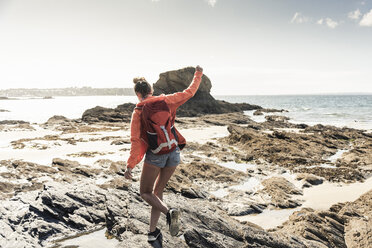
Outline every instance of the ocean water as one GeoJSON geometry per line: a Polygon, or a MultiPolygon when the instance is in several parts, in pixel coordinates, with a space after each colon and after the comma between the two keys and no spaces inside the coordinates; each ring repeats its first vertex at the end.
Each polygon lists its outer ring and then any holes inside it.
{"type": "Polygon", "coordinates": [[[51,117],[54,115],[62,115],[68,118],[80,118],[85,110],[99,106],[111,108],[114,108],[118,105],[129,102],[134,103],[138,101],[136,96],[70,96],[66,97],[55,97],[51,99],[20,98],[16,100],[0,100],[0,109],[4,109],[11,112],[0,112],[0,120],[21,120],[28,121],[32,123],[44,123],[51,117]]]}
{"type": "Polygon", "coordinates": [[[372,95],[280,95],[252,96],[215,96],[216,99],[223,100],[230,102],[237,103],[247,102],[247,103],[259,105],[265,108],[269,108],[284,109],[290,111],[282,114],[290,117],[292,122],[297,123],[305,123],[310,125],[319,124],[328,124],[341,127],[345,126],[355,128],[371,130],[372,128],[372,95]]]}
{"type": "MultiPolygon", "coordinates": [[[[265,108],[285,109],[289,111],[283,114],[291,118],[291,121],[295,123],[304,123],[312,125],[317,123],[351,127],[372,130],[372,95],[300,95],[258,96],[213,96],[217,99],[224,100],[235,103],[245,102],[259,105],[265,108]]],[[[0,109],[8,110],[11,112],[0,112],[0,120],[21,120],[28,121],[32,123],[42,123],[48,120],[52,115],[62,115],[71,118],[80,118],[85,110],[96,106],[100,106],[113,108],[120,104],[128,102],[136,103],[137,99],[135,96],[76,96],[72,97],[56,97],[52,99],[43,99],[21,98],[17,100],[0,100],[0,109]]],[[[246,113],[251,115],[253,111],[246,113]]]]}

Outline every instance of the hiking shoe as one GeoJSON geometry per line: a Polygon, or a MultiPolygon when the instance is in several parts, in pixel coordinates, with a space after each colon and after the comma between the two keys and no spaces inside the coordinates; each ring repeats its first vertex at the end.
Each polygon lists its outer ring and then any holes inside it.
{"type": "Polygon", "coordinates": [[[156,241],[161,234],[161,233],[160,229],[156,228],[156,230],[152,232],[149,232],[148,235],[148,242],[152,242],[156,241]]]}
{"type": "Polygon", "coordinates": [[[167,224],[169,225],[169,229],[171,236],[176,236],[178,233],[180,228],[179,219],[180,215],[180,211],[178,209],[172,208],[168,210],[167,217],[167,224]]]}

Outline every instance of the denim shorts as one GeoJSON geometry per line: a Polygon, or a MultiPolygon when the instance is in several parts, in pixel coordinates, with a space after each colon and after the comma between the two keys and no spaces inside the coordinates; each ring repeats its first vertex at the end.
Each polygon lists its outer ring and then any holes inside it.
{"type": "Polygon", "coordinates": [[[159,155],[155,154],[150,150],[147,151],[145,157],[145,163],[151,164],[156,166],[160,168],[176,166],[180,163],[180,151],[179,147],[176,147],[176,149],[169,153],[159,155]]]}

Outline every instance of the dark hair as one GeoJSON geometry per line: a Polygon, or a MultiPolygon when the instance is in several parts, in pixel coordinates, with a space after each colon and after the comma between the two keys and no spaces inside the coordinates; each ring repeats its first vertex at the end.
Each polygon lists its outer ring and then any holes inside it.
{"type": "Polygon", "coordinates": [[[152,92],[152,88],[151,86],[144,77],[136,77],[138,78],[134,78],[133,81],[135,85],[134,88],[135,93],[139,93],[143,96],[141,97],[145,97],[152,92]]]}

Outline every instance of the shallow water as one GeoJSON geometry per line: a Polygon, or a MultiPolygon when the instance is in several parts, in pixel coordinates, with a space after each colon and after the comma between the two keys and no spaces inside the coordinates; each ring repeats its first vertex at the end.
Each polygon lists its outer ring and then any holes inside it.
{"type": "Polygon", "coordinates": [[[335,161],[336,163],[337,159],[341,158],[344,153],[350,151],[347,149],[341,149],[339,150],[333,155],[328,158],[329,161],[334,163],[335,161]]]}
{"type": "Polygon", "coordinates": [[[29,138],[42,137],[46,135],[58,135],[62,138],[68,138],[75,137],[76,140],[82,138],[87,141],[91,138],[98,138],[108,136],[115,136],[126,137],[129,135],[129,131],[123,131],[123,130],[108,132],[93,133],[77,133],[60,135],[61,132],[42,129],[36,125],[32,126],[37,130],[33,131],[18,131],[0,132],[0,158],[5,160],[10,159],[19,159],[44,165],[51,165],[53,158],[59,158],[73,160],[77,161],[82,164],[92,164],[99,159],[122,160],[126,159],[130,151],[118,151],[123,148],[129,148],[130,144],[119,145],[121,146],[111,145],[112,140],[106,141],[98,141],[76,142],[76,145],[68,144],[67,142],[59,140],[55,141],[41,140],[34,140],[30,142],[24,142],[28,145],[37,144],[45,144],[51,146],[47,149],[38,149],[27,146],[22,149],[13,149],[10,142],[24,138],[29,138]],[[68,154],[73,154],[81,152],[98,152],[107,153],[104,155],[99,155],[92,157],[80,157],[68,156],[68,154]]]}
{"type": "Polygon", "coordinates": [[[78,237],[73,238],[64,240],[60,242],[56,242],[56,244],[62,245],[58,248],[72,247],[83,248],[102,247],[107,248],[112,248],[116,247],[119,243],[119,241],[115,239],[107,239],[105,235],[106,229],[100,229],[102,230],[95,231],[91,233],[85,234],[78,237]]]}
{"type": "Polygon", "coordinates": [[[0,120],[22,120],[32,122],[41,123],[45,122],[54,115],[62,115],[68,118],[80,118],[85,110],[99,106],[110,108],[114,108],[118,105],[129,102],[134,103],[138,101],[136,96],[77,96],[71,97],[55,97],[52,99],[45,99],[23,98],[19,100],[0,100],[0,109],[5,109],[11,112],[0,112],[0,120]]]}
{"type": "Polygon", "coordinates": [[[210,141],[213,141],[213,139],[225,137],[229,135],[229,131],[228,131],[226,126],[212,126],[208,127],[183,129],[179,130],[186,139],[187,141],[201,143],[199,144],[203,144],[210,141]]]}
{"type": "Polygon", "coordinates": [[[303,190],[304,195],[297,198],[305,200],[301,207],[290,209],[282,209],[274,210],[266,209],[261,214],[236,217],[239,221],[248,221],[259,225],[265,229],[273,228],[280,225],[286,221],[292,213],[306,207],[318,210],[328,210],[333,204],[356,200],[363,194],[372,189],[372,177],[362,183],[360,182],[349,184],[341,184],[325,182],[320,185],[307,188],[303,190]]]}
{"type": "Polygon", "coordinates": [[[219,163],[219,165],[220,165],[227,168],[240,171],[246,173],[247,171],[247,170],[256,168],[257,166],[255,164],[243,163],[238,163],[230,161],[230,162],[219,163]]]}

